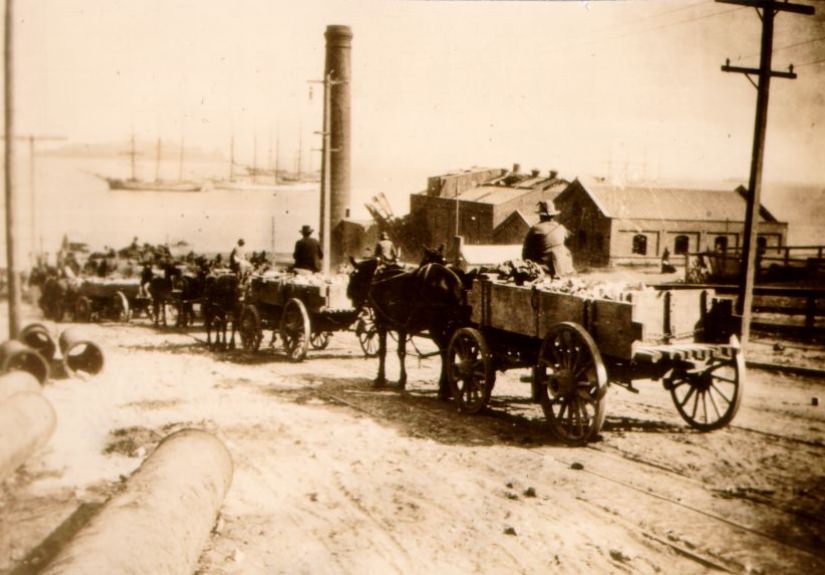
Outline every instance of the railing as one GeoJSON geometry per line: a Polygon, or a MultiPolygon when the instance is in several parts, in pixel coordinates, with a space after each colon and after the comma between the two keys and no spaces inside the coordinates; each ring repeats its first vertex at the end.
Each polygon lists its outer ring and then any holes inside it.
{"type": "MultiPolygon", "coordinates": [[[[803,331],[807,336],[817,331],[825,330],[825,288],[762,286],[755,286],[753,292],[753,322],[755,328],[782,331],[803,331]],[[782,316],[779,321],[775,316],[782,316]]],[[[740,289],[738,285],[724,284],[660,284],[653,287],[660,289],[703,289],[714,290],[717,295],[737,295],[740,289]]]]}
{"type": "MultiPolygon", "coordinates": [[[[825,246],[788,246],[784,247],[769,247],[757,254],[756,262],[758,274],[768,274],[764,277],[758,275],[757,280],[778,281],[795,281],[807,278],[814,279],[817,274],[825,273],[825,246]]],[[[685,254],[685,280],[694,283],[705,281],[723,281],[738,278],[741,268],[741,250],[710,251],[685,254]]]]}

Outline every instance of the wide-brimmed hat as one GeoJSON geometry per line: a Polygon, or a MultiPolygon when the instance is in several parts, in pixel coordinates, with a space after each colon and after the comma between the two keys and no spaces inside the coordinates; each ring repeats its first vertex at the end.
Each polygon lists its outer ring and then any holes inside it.
{"type": "Polygon", "coordinates": [[[303,225],[300,231],[302,235],[303,234],[306,235],[312,234],[314,230],[313,229],[310,225],[303,225]]]}
{"type": "Polygon", "coordinates": [[[545,216],[555,216],[561,213],[556,210],[554,206],[546,201],[539,201],[537,205],[538,205],[537,214],[545,216]]]}

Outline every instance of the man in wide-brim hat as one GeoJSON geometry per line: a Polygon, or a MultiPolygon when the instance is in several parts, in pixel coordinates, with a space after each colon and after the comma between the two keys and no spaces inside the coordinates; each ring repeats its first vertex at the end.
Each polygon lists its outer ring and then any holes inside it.
{"type": "Polygon", "coordinates": [[[565,244],[567,238],[569,234],[566,228],[554,219],[560,213],[546,201],[539,201],[537,211],[540,221],[529,229],[523,243],[522,259],[534,261],[539,264],[551,275],[557,277],[568,275],[575,273],[572,263],[572,257],[565,244]]]}
{"type": "Polygon", "coordinates": [[[294,259],[294,269],[299,270],[306,270],[314,272],[320,272],[323,255],[322,249],[318,240],[310,236],[314,230],[308,225],[303,225],[300,231],[302,238],[296,242],[293,255],[294,259]]]}

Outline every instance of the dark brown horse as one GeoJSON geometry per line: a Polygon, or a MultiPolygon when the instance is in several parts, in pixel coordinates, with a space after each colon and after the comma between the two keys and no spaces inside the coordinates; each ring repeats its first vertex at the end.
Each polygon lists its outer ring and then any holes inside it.
{"type": "Polygon", "coordinates": [[[241,307],[240,302],[241,289],[239,280],[234,273],[220,273],[207,276],[205,282],[203,302],[204,321],[207,334],[207,344],[213,347],[212,332],[215,332],[214,346],[223,349],[227,347],[227,332],[231,322],[231,333],[228,346],[231,350],[235,348],[235,334],[239,320],[241,307]]]}
{"type": "Polygon", "coordinates": [[[151,297],[153,321],[155,325],[167,326],[166,309],[167,304],[175,305],[173,294],[174,285],[181,275],[181,270],[171,263],[162,264],[163,276],[154,276],[149,280],[148,291],[151,297]]]}
{"type": "MultiPolygon", "coordinates": [[[[426,332],[439,348],[439,352],[443,355],[450,335],[456,326],[466,321],[466,306],[462,306],[462,282],[457,273],[438,263],[427,263],[412,271],[391,267],[379,267],[377,260],[351,261],[354,267],[347,290],[348,295],[356,307],[369,306],[375,311],[375,324],[379,339],[379,369],[375,382],[376,386],[386,385],[385,368],[387,331],[398,332],[398,356],[400,364],[399,387],[404,389],[407,377],[405,363],[407,337],[426,332]]],[[[439,397],[443,399],[450,398],[445,376],[442,370],[439,386],[439,397]]]]}

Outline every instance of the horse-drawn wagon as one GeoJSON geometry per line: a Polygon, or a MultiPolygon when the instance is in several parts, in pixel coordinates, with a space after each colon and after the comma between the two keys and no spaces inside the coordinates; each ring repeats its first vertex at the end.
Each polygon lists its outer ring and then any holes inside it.
{"type": "Polygon", "coordinates": [[[716,299],[712,290],[659,290],[647,287],[615,291],[608,295],[592,290],[575,290],[575,282],[556,281],[545,284],[519,286],[481,276],[465,293],[470,322],[453,330],[446,352],[444,371],[453,396],[463,411],[476,414],[487,405],[499,370],[532,367],[533,400],[540,402],[553,434],[565,443],[584,443],[598,433],[604,421],[607,389],[610,382],[636,392],[632,382],[642,379],[662,380],[682,418],[691,426],[704,432],[725,426],[734,418],[740,404],[745,373],[743,355],[735,336],[736,324],[729,301],[716,299]]]}
{"type": "Polygon", "coordinates": [[[114,321],[128,322],[134,313],[146,309],[149,302],[149,298],[141,294],[139,278],[103,278],[92,277],[81,279],[74,289],[70,291],[71,308],[76,322],[86,322],[96,319],[108,319],[114,321]]]}
{"type": "Polygon", "coordinates": [[[372,327],[368,312],[353,306],[347,294],[347,276],[326,276],[277,272],[268,272],[251,276],[243,296],[243,305],[240,316],[239,329],[242,345],[249,353],[259,350],[265,329],[272,331],[271,344],[275,342],[277,332],[280,336],[290,359],[298,362],[305,357],[310,346],[314,349],[326,349],[333,332],[347,330],[354,324],[363,351],[368,355],[375,354],[375,331],[372,327]]]}

